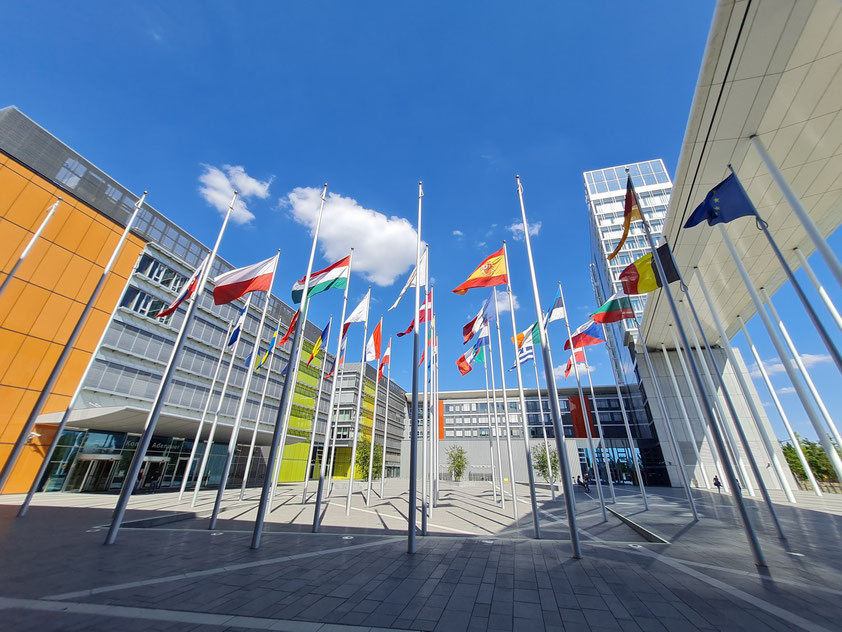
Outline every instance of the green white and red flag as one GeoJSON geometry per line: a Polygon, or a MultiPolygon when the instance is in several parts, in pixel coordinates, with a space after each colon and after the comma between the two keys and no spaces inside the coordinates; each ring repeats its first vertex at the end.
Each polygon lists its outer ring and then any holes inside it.
{"type": "Polygon", "coordinates": [[[625,319],[634,318],[635,314],[629,297],[624,292],[619,291],[612,296],[590,316],[593,321],[601,324],[618,322],[625,319]]]}

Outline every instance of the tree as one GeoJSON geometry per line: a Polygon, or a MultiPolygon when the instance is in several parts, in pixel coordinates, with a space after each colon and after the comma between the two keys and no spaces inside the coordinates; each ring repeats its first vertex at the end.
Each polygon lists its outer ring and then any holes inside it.
{"type": "MultiPolygon", "coordinates": [[[[361,437],[358,441],[356,456],[356,468],[359,473],[361,479],[368,479],[371,444],[369,438],[361,437]]],[[[378,478],[381,471],[383,460],[383,446],[379,443],[375,443],[374,451],[373,468],[374,474],[372,478],[378,478]]]]}
{"type": "MultiPolygon", "coordinates": [[[[839,482],[830,460],[823,447],[818,443],[808,440],[796,435],[802,448],[806,459],[817,480],[827,482],[839,482]]],[[[794,476],[803,481],[807,479],[806,473],[801,464],[794,446],[788,443],[782,447],[783,453],[794,476]]]]}
{"type": "Polygon", "coordinates": [[[551,476],[547,461],[547,455],[545,447],[541,445],[535,445],[532,449],[532,457],[534,470],[549,483],[551,479],[559,481],[559,459],[557,451],[554,449],[550,449],[550,462],[552,470],[552,478],[551,476]]]}
{"type": "Polygon", "coordinates": [[[463,447],[456,445],[450,447],[446,450],[447,464],[448,470],[455,480],[460,480],[469,464],[466,451],[463,447]]]}

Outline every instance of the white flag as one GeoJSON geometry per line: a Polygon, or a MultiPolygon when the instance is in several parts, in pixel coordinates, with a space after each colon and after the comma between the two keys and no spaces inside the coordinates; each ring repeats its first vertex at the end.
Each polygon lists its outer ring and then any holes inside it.
{"type": "Polygon", "coordinates": [[[428,275],[427,272],[427,249],[425,248],[421,255],[420,264],[421,274],[417,275],[417,270],[414,268],[407,280],[405,285],[401,291],[395,302],[387,311],[391,311],[396,308],[407,290],[411,287],[415,287],[416,283],[416,276],[420,277],[420,285],[426,287],[428,275]]]}
{"type": "Polygon", "coordinates": [[[347,325],[352,323],[365,322],[368,317],[370,297],[370,288],[362,300],[349,316],[346,319],[344,324],[347,325]]]}

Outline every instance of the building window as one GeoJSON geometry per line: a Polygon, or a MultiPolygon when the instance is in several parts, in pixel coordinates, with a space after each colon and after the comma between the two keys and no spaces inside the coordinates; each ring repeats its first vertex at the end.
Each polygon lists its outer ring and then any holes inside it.
{"type": "MultiPolygon", "coordinates": [[[[169,303],[137,289],[133,287],[129,287],[126,291],[121,302],[121,306],[131,310],[141,315],[153,318],[161,311],[167,307],[169,303]]],[[[160,322],[169,322],[170,317],[163,318],[160,322]]]]}

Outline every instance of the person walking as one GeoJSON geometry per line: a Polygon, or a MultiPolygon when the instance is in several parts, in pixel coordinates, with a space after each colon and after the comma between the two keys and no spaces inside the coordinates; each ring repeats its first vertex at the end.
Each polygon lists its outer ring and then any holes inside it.
{"type": "Polygon", "coordinates": [[[721,493],[722,484],[720,480],[717,475],[715,475],[713,481],[714,486],[718,489],[718,493],[721,493]]]}

